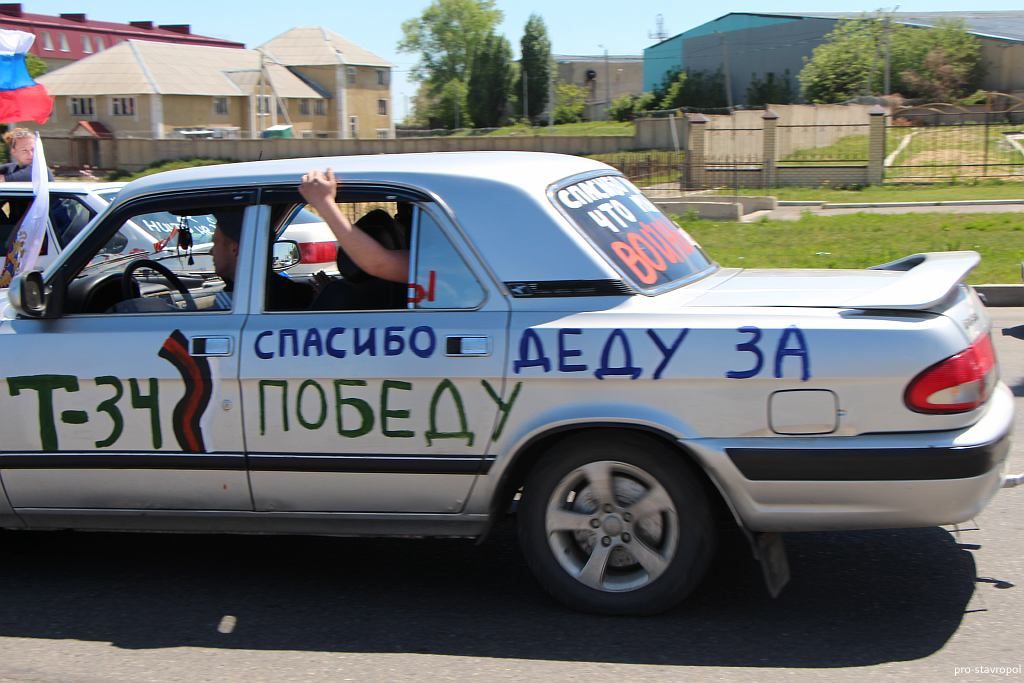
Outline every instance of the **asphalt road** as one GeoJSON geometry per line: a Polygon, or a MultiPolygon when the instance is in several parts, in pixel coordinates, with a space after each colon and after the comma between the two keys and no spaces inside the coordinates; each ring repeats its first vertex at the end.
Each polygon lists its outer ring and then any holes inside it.
{"type": "MultiPolygon", "coordinates": [[[[779,599],[770,599],[762,588],[757,568],[740,546],[725,553],[702,589],[681,608],[654,618],[607,618],[575,614],[554,604],[535,584],[518,553],[513,532],[505,527],[480,547],[462,540],[392,540],[6,532],[1,535],[4,562],[0,566],[0,681],[136,682],[145,681],[443,681],[447,680],[658,681],[700,680],[785,681],[807,677],[835,680],[1023,680],[1024,637],[1024,488],[1002,491],[979,518],[956,533],[940,528],[786,536],[793,579],[779,599]]],[[[1024,340],[1000,334],[1024,322],[1024,308],[991,309],[1003,375],[1019,397],[1018,434],[1024,432],[1024,340]]],[[[1011,470],[1024,472],[1024,439],[1012,448],[1011,470]]]]}

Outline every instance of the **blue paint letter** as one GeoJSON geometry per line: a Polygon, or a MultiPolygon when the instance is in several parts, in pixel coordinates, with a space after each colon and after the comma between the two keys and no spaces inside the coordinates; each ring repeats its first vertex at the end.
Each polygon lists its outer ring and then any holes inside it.
{"type": "Polygon", "coordinates": [[[671,360],[681,344],[684,340],[689,332],[689,328],[681,329],[676,339],[671,346],[666,346],[660,338],[655,330],[648,329],[647,333],[663,355],[663,359],[656,369],[653,375],[654,380],[660,379],[665,368],[671,360]]]}
{"type": "Polygon", "coordinates": [[[582,334],[582,330],[574,328],[560,329],[558,335],[558,370],[561,372],[580,372],[588,370],[588,366],[584,364],[571,364],[566,362],[566,359],[581,356],[582,352],[577,349],[568,349],[565,345],[565,337],[571,335],[578,335],[582,334]]]}
{"type": "Polygon", "coordinates": [[[551,368],[551,364],[550,359],[546,357],[541,339],[537,333],[532,329],[526,329],[522,335],[519,346],[519,359],[514,362],[514,371],[517,375],[522,368],[531,367],[542,367],[545,372],[549,372],[551,368]],[[536,352],[535,358],[530,356],[531,344],[536,352]]]}
{"type": "Polygon", "coordinates": [[[632,353],[625,331],[616,328],[611,334],[607,340],[601,354],[601,367],[596,370],[594,374],[596,378],[603,380],[606,376],[629,376],[631,380],[637,379],[642,374],[642,369],[633,365],[632,353]],[[611,353],[616,340],[622,348],[623,365],[616,367],[610,366],[611,353]]]}
{"type": "Polygon", "coordinates": [[[744,326],[737,329],[738,333],[753,335],[750,341],[741,343],[736,345],[737,350],[751,353],[755,355],[755,364],[750,370],[740,371],[727,371],[726,377],[731,378],[749,378],[755,376],[761,371],[764,361],[764,355],[757,345],[761,338],[761,330],[753,326],[744,326]]]}
{"type": "Polygon", "coordinates": [[[802,359],[801,374],[801,380],[807,382],[810,377],[810,360],[805,338],[801,330],[795,326],[791,326],[782,333],[775,355],[774,374],[776,378],[782,378],[782,362],[786,356],[794,356],[802,359]],[[791,336],[795,338],[795,345],[792,349],[788,345],[791,336]]]}

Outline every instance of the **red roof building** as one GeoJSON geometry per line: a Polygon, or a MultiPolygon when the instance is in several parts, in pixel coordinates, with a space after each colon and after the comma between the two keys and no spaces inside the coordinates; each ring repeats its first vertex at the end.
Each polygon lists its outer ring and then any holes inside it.
{"type": "Polygon", "coordinates": [[[21,3],[0,3],[0,28],[18,30],[34,34],[36,39],[30,52],[46,61],[51,70],[86,57],[129,39],[231,48],[245,48],[244,44],[222,39],[192,34],[190,24],[154,25],[152,21],[136,21],[121,23],[91,20],[83,13],[63,13],[57,16],[28,13],[23,11],[21,3]]]}

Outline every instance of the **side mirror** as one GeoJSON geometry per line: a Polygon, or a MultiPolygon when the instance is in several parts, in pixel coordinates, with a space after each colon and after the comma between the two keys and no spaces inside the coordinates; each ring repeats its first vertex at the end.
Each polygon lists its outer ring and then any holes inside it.
{"type": "Polygon", "coordinates": [[[301,252],[297,242],[290,240],[278,240],[273,246],[271,267],[276,272],[280,272],[288,269],[301,262],[301,252]]]}
{"type": "Polygon", "coordinates": [[[8,292],[8,301],[18,314],[26,317],[37,318],[44,317],[46,312],[46,303],[45,288],[41,271],[32,271],[27,273],[19,274],[12,280],[8,292]]]}

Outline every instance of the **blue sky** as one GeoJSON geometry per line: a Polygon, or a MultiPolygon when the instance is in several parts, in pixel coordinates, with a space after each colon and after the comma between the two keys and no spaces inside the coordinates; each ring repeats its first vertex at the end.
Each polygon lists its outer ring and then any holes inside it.
{"type": "MultiPolygon", "coordinates": [[[[148,19],[161,24],[191,23],[193,32],[237,41],[251,48],[294,26],[322,25],[392,62],[397,72],[393,84],[396,120],[404,118],[408,101],[414,94],[416,85],[405,80],[416,56],[397,52],[403,20],[419,16],[430,0],[379,0],[372,2],[345,0],[292,0],[280,3],[257,2],[253,0],[179,0],[157,3],[122,0],[28,0],[21,3],[25,12],[48,14],[83,12],[93,19],[120,22],[148,19]]],[[[748,0],[744,3],[706,3],[678,0],[671,2],[648,0],[606,0],[527,2],[498,0],[497,5],[506,15],[499,29],[510,41],[516,54],[524,26],[532,12],[544,18],[555,54],[603,54],[604,47],[612,54],[638,54],[657,41],[649,37],[656,29],[656,16],[662,14],[665,31],[670,37],[730,12],[854,12],[879,10],[878,0],[849,0],[845,2],[781,0],[781,4],[762,0],[748,0]]],[[[981,0],[977,3],[945,0],[901,0],[899,11],[989,11],[1022,9],[1022,0],[981,0]]]]}

